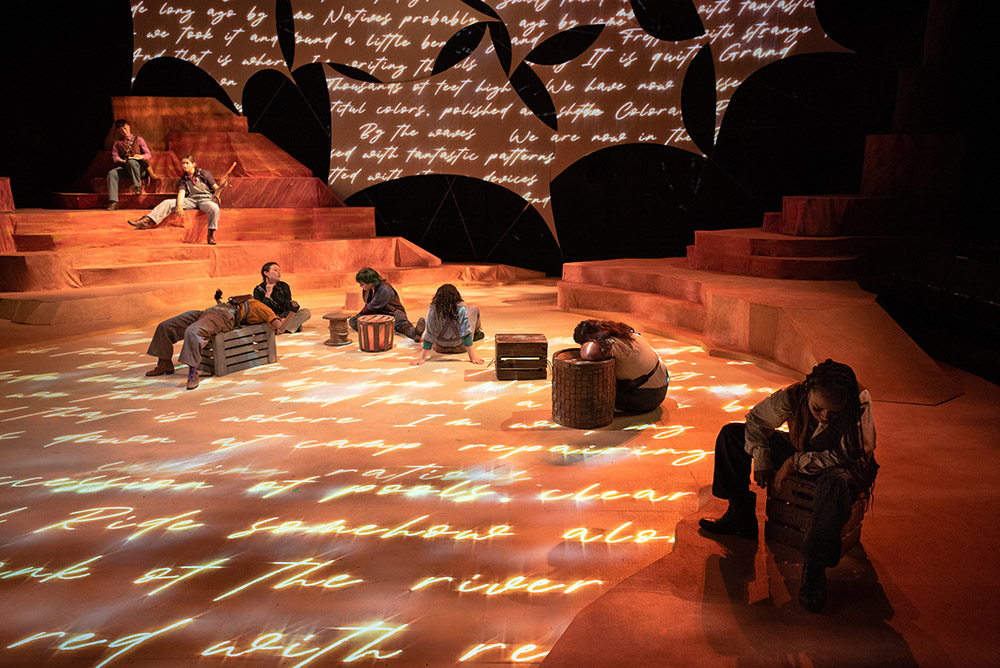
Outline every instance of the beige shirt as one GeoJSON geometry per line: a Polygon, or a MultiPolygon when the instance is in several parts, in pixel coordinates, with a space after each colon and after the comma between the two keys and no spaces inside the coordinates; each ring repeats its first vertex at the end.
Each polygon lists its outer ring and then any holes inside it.
{"type": "MultiPolygon", "coordinates": [[[[753,458],[755,470],[769,470],[773,469],[768,440],[772,433],[794,415],[795,409],[791,404],[787,389],[781,389],[752,408],[745,418],[745,449],[753,458]]],[[[841,464],[841,450],[795,452],[792,457],[793,465],[796,471],[808,474],[815,474],[821,471],[841,464]]],[[[866,389],[859,393],[861,408],[860,424],[862,444],[866,453],[874,452],[876,439],[870,392],[866,389]]],[[[825,430],[825,425],[819,424],[810,436],[814,437],[825,430]]]]}
{"type": "Polygon", "coordinates": [[[632,343],[622,341],[616,338],[611,338],[611,354],[615,360],[615,374],[617,379],[624,380],[639,378],[650,372],[655,366],[656,370],[646,383],[639,388],[660,388],[667,385],[667,373],[657,354],[650,344],[640,334],[636,334],[632,343]]]}

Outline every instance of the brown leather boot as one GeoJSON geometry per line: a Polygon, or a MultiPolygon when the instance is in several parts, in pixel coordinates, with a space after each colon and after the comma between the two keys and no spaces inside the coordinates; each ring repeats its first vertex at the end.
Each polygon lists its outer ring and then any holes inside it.
{"type": "Polygon", "coordinates": [[[191,390],[195,389],[199,386],[200,382],[200,378],[197,370],[193,368],[189,369],[189,374],[186,386],[186,390],[191,390]]]}
{"type": "Polygon", "coordinates": [[[216,242],[214,238],[214,230],[210,229],[209,229],[207,233],[207,244],[212,245],[216,245],[216,242]]]}
{"type": "Polygon", "coordinates": [[[148,216],[144,215],[136,221],[128,220],[128,224],[139,230],[147,229],[155,227],[155,222],[148,216]]]}
{"type": "Polygon", "coordinates": [[[169,375],[174,373],[174,366],[170,359],[159,359],[155,367],[145,373],[146,376],[151,376],[169,375]]]}

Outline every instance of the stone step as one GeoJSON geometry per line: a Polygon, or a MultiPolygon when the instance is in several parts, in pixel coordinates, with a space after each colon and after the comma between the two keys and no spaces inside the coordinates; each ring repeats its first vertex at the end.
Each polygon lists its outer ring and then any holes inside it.
{"type": "Polygon", "coordinates": [[[81,285],[87,287],[106,285],[124,285],[148,283],[156,283],[185,280],[194,275],[207,275],[210,269],[210,262],[208,258],[202,260],[175,260],[156,262],[145,262],[130,264],[120,264],[108,266],[81,266],[76,268],[81,285]]]}
{"type": "MultiPolygon", "coordinates": [[[[343,203],[327,186],[323,181],[311,176],[276,176],[272,177],[234,177],[230,188],[222,194],[224,208],[343,207],[343,203]]],[[[120,183],[119,206],[126,209],[149,209],[165,199],[175,198],[178,191],[179,178],[160,178],[151,180],[142,195],[133,194],[127,179],[120,183]]],[[[103,209],[109,204],[106,178],[89,178],[90,192],[53,193],[53,206],[62,209],[103,209]]]]}
{"type": "MultiPolygon", "coordinates": [[[[880,400],[935,405],[961,393],[947,375],[911,341],[875,301],[875,296],[861,289],[855,281],[780,280],[690,269],[683,258],[579,262],[605,268],[615,277],[659,274],[665,279],[695,281],[701,285],[701,304],[683,303],[664,297],[597,285],[583,285],[565,280],[558,283],[560,308],[582,311],[593,317],[619,313],[628,324],[684,340],[696,340],[712,354],[744,360],[767,361],[804,375],[817,363],[831,356],[850,364],[880,400]],[[698,320],[684,319],[695,315],[688,309],[699,309],[698,320]],[[845,322],[852,334],[845,337],[845,322]]],[[[585,274],[584,267],[573,267],[577,276],[585,274]]]]}
{"type": "Polygon", "coordinates": [[[904,239],[896,236],[871,236],[801,237],[769,232],[761,228],[740,228],[736,229],[701,231],[696,231],[694,244],[700,251],[738,255],[784,257],[860,256],[878,249],[890,249],[899,244],[904,239]]]}
{"type": "Polygon", "coordinates": [[[558,307],[565,310],[627,313],[670,324],[674,328],[678,328],[693,335],[703,332],[705,328],[705,309],[701,304],[653,293],[621,289],[604,285],[583,283],[563,280],[557,283],[558,293],[558,307]]]}
{"type": "Polygon", "coordinates": [[[925,199],[907,199],[854,195],[816,195],[812,196],[783,196],[781,217],[776,229],[768,230],[796,236],[867,236],[923,234],[934,229],[943,219],[947,206],[943,200],[925,199]]]}
{"type": "MultiPolygon", "coordinates": [[[[76,248],[69,250],[0,254],[0,289],[9,292],[67,289],[79,289],[83,283],[78,268],[109,267],[140,264],[144,262],[170,262],[207,261],[205,270],[200,273],[203,277],[213,278],[256,272],[265,262],[276,261],[288,272],[327,272],[332,267],[360,268],[365,266],[380,267],[432,267],[442,264],[439,258],[400,237],[385,237],[358,239],[272,240],[233,242],[220,241],[217,245],[181,243],[178,237],[160,236],[145,246],[109,246],[94,248],[76,248]]],[[[168,229],[126,232],[141,237],[163,232],[175,233],[168,229]]]]}
{"type": "MultiPolygon", "coordinates": [[[[13,242],[17,252],[31,252],[114,246],[128,246],[180,242],[186,233],[183,228],[170,226],[152,230],[135,230],[125,221],[139,219],[142,213],[135,211],[125,212],[53,210],[20,212],[13,215],[13,242]]],[[[375,237],[374,209],[366,207],[321,207],[294,209],[229,209],[222,212],[219,235],[220,241],[231,242],[267,240],[280,241],[375,237]]],[[[195,221],[204,221],[205,215],[192,210],[187,215],[195,221]]]]}
{"type": "MultiPolygon", "coordinates": [[[[601,285],[626,291],[653,293],[699,305],[702,300],[702,286],[700,281],[692,277],[691,272],[678,272],[677,268],[671,260],[655,259],[623,259],[603,261],[597,263],[587,262],[565,263],[563,269],[562,282],[601,285]]],[[[676,260],[684,265],[682,259],[676,260]]]]}
{"type": "Polygon", "coordinates": [[[861,264],[858,256],[798,257],[783,257],[761,256],[708,251],[693,245],[687,247],[687,256],[689,264],[694,269],[765,278],[807,280],[847,280],[859,275],[861,264]]]}

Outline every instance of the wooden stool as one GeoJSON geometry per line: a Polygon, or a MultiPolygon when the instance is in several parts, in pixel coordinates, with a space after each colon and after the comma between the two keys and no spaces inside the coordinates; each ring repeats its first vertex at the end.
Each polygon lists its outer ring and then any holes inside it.
{"type": "Polygon", "coordinates": [[[518,380],[545,379],[547,375],[547,338],[542,334],[498,334],[495,337],[496,374],[497,380],[518,380]]]}
{"type": "Polygon", "coordinates": [[[277,362],[274,330],[268,324],[255,324],[214,335],[203,350],[199,374],[206,375],[224,376],[233,372],[261,365],[277,362]]]}
{"type": "MultiPolygon", "coordinates": [[[[774,490],[773,486],[769,486],[766,507],[765,538],[797,549],[801,548],[804,539],[806,528],[813,512],[816,483],[812,477],[794,473],[784,479],[781,491],[774,490]]],[[[850,518],[841,530],[841,551],[842,555],[859,542],[866,502],[865,498],[859,498],[852,506],[850,518]]]]}
{"type": "Polygon", "coordinates": [[[564,426],[581,429],[603,428],[612,422],[616,395],[615,367],[613,358],[593,361],[581,358],[579,348],[561,350],[553,355],[552,406],[553,421],[564,426]]]}
{"type": "Polygon", "coordinates": [[[349,316],[339,311],[325,314],[323,318],[329,320],[329,339],[323,343],[328,346],[342,346],[352,343],[348,331],[348,322],[349,316]]]}
{"type": "Polygon", "coordinates": [[[393,345],[395,318],[391,315],[376,314],[360,316],[357,321],[357,328],[359,339],[359,349],[365,352],[381,352],[391,349],[393,345]]]}

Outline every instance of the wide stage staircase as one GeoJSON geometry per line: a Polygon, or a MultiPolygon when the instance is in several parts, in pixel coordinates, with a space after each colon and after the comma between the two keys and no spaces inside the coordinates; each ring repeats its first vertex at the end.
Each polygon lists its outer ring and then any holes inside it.
{"type": "Polygon", "coordinates": [[[142,194],[131,193],[127,176],[120,181],[120,210],[108,211],[106,174],[112,167],[110,148],[115,137],[109,132],[105,147],[74,185],[75,192],[55,193],[53,209],[16,210],[7,179],[0,179],[0,318],[23,324],[46,325],[135,322],[170,309],[185,310],[210,304],[216,287],[229,294],[249,293],[260,280],[259,269],[265,262],[276,261],[295,292],[358,289],[353,277],[360,267],[372,266],[395,283],[429,283],[455,281],[504,281],[542,278],[540,273],[502,265],[448,264],[401,237],[376,237],[374,208],[345,206],[323,181],[264,136],[247,131],[246,117],[236,116],[214,99],[125,97],[113,99],[114,118],[127,118],[134,132],[144,137],[152,152],[153,178],[147,180],[142,194]],[[199,165],[219,177],[232,167],[232,185],[222,196],[223,208],[216,245],[206,245],[206,218],[201,212],[189,211],[183,221],[171,215],[159,229],[137,230],[127,224],[163,200],[176,197],[181,155],[192,154],[199,165]]]}
{"type": "Polygon", "coordinates": [[[963,147],[952,137],[937,135],[881,135],[867,138],[861,194],[784,197],[782,212],[766,214],[762,228],[697,231],[685,258],[635,259],[566,263],[558,287],[560,308],[609,316],[628,313],[632,323],[700,343],[717,354],[773,363],[802,375],[828,357],[849,363],[880,400],[936,405],[961,393],[947,376],[876,303],[876,295],[862,290],[854,279],[918,265],[936,240],[933,233],[959,183],[954,165],[959,164],[963,147]]]}

